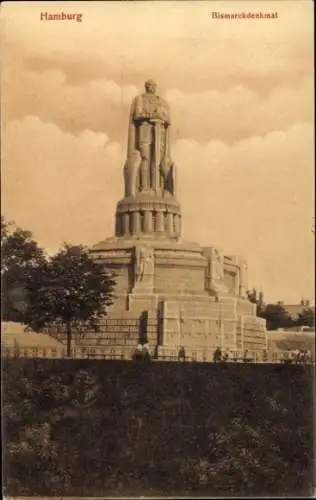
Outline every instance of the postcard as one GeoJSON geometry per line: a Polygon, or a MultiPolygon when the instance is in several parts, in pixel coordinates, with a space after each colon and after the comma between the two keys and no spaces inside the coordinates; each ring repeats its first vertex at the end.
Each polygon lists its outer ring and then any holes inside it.
{"type": "Polygon", "coordinates": [[[1,8],[1,128],[2,132],[1,191],[1,302],[4,454],[5,498],[180,498],[313,496],[315,490],[313,372],[315,360],[314,85],[313,3],[308,0],[171,1],[89,1],[3,2],[1,8]]]}

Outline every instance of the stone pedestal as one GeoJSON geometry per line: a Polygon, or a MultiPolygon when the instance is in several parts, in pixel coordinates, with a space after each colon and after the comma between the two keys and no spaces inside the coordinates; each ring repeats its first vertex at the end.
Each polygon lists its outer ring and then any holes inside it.
{"type": "MultiPolygon", "coordinates": [[[[208,260],[203,249],[196,244],[180,241],[176,242],[167,238],[136,239],[123,237],[125,238],[112,238],[94,246],[91,250],[91,254],[105,265],[108,270],[112,270],[118,275],[119,307],[115,304],[109,308],[107,317],[119,320],[122,313],[141,324],[144,314],[150,317],[150,341],[158,348],[166,348],[175,355],[180,346],[184,346],[191,356],[211,360],[211,353],[218,347],[236,352],[244,349],[263,350],[266,342],[264,321],[255,317],[254,305],[238,295],[232,296],[228,294],[224,283],[214,283],[217,294],[210,293],[207,277],[208,260]],[[148,266],[144,266],[142,279],[138,279],[137,257],[144,247],[154,259],[148,266]]],[[[231,261],[223,259],[224,265],[231,269],[231,261]]]]}
{"type": "Polygon", "coordinates": [[[159,301],[158,295],[151,293],[134,292],[128,295],[128,308],[129,312],[133,312],[136,314],[140,312],[147,311],[157,311],[158,307],[158,299],[159,301]]]}

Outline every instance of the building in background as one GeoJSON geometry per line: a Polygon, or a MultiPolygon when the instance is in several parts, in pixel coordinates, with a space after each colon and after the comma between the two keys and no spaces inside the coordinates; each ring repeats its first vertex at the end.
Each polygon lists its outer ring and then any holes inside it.
{"type": "Polygon", "coordinates": [[[303,311],[307,309],[311,309],[315,312],[315,306],[312,306],[310,300],[302,299],[299,304],[284,304],[282,301],[281,305],[288,311],[294,321],[298,318],[299,314],[303,313],[303,311]]]}

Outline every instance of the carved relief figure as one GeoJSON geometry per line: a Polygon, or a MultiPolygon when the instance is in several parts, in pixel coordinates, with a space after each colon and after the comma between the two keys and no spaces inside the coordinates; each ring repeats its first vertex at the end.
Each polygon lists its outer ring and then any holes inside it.
{"type": "Polygon", "coordinates": [[[148,247],[136,247],[135,272],[135,283],[139,283],[142,282],[145,276],[153,277],[154,269],[154,252],[152,248],[148,247]]]}
{"type": "Polygon", "coordinates": [[[169,149],[169,140],[170,118],[169,107],[167,102],[156,94],[156,90],[157,86],[153,80],[148,80],[145,84],[145,92],[134,99],[131,106],[130,114],[128,140],[127,161],[124,168],[125,186],[125,196],[133,196],[136,192],[150,189],[155,190],[168,191],[173,194],[175,189],[175,166],[170,158],[169,149]]]}
{"type": "Polygon", "coordinates": [[[212,281],[216,282],[220,282],[223,281],[224,277],[224,256],[215,248],[214,247],[212,254],[212,263],[211,261],[212,266],[212,270],[211,277],[212,281]]]}
{"type": "Polygon", "coordinates": [[[248,287],[247,279],[248,271],[248,266],[245,260],[241,259],[240,265],[239,276],[239,294],[241,297],[245,297],[248,287]]]}
{"type": "Polygon", "coordinates": [[[208,247],[206,255],[207,256],[208,264],[206,286],[206,288],[212,296],[214,294],[217,300],[220,296],[227,293],[227,288],[224,282],[224,255],[217,249],[213,247],[208,247]]]}

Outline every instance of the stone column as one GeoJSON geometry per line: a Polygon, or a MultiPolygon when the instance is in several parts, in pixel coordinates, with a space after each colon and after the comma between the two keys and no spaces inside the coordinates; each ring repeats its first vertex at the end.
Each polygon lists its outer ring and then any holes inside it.
{"type": "Polygon", "coordinates": [[[144,233],[151,233],[153,228],[152,227],[152,212],[150,211],[145,211],[144,216],[144,233]]]}
{"type": "Polygon", "coordinates": [[[173,215],[172,213],[168,213],[167,216],[167,225],[168,233],[169,235],[173,235],[174,231],[173,230],[173,215]]]}
{"type": "Polygon", "coordinates": [[[132,233],[137,235],[138,234],[141,232],[140,225],[140,216],[139,212],[135,211],[136,212],[132,212],[132,233]]]}
{"type": "Polygon", "coordinates": [[[129,234],[130,230],[129,223],[129,213],[124,213],[123,216],[123,234],[129,234]]]}
{"type": "Polygon", "coordinates": [[[179,215],[179,236],[181,236],[182,228],[182,217],[180,213],[179,215]]]}
{"type": "Polygon", "coordinates": [[[164,232],[167,233],[168,233],[168,213],[164,212],[164,232]]]}
{"type": "Polygon", "coordinates": [[[157,211],[156,216],[156,231],[162,233],[164,232],[164,213],[161,211],[157,211]]]}
{"type": "Polygon", "coordinates": [[[175,214],[174,216],[175,220],[174,218],[175,235],[177,236],[180,236],[180,216],[177,214],[175,214]]]}
{"type": "Polygon", "coordinates": [[[122,231],[121,218],[121,214],[116,213],[115,229],[115,233],[117,236],[121,235],[122,231]]]}
{"type": "Polygon", "coordinates": [[[140,228],[140,232],[143,233],[144,231],[144,212],[142,211],[140,212],[139,212],[140,228]]]}

